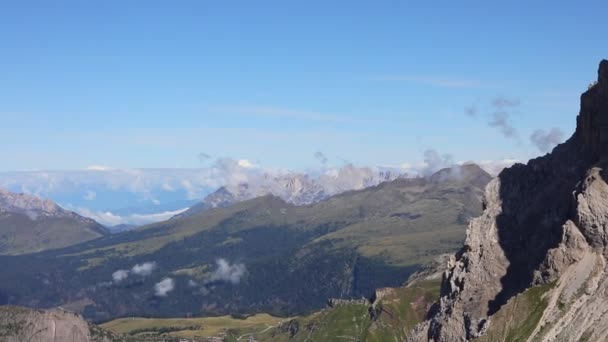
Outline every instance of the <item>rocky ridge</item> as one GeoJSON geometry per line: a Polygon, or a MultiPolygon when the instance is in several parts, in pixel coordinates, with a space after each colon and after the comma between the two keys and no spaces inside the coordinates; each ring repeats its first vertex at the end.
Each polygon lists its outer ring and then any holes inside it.
{"type": "Polygon", "coordinates": [[[318,177],[314,177],[307,174],[295,173],[290,173],[282,175],[275,175],[265,174],[254,182],[250,183],[245,182],[225,185],[207,196],[199,203],[195,205],[185,212],[175,217],[185,217],[211,209],[224,207],[247,200],[268,195],[274,195],[291,204],[298,205],[306,205],[316,203],[338,194],[352,190],[359,190],[397,179],[406,177],[408,175],[388,170],[373,170],[369,168],[358,168],[352,165],[347,165],[342,168],[328,171],[318,177]]]}
{"type": "Polygon", "coordinates": [[[50,200],[42,199],[36,196],[19,193],[15,193],[0,189],[0,254],[20,254],[36,252],[48,249],[63,247],[100,237],[108,234],[108,230],[92,219],[83,217],[73,212],[64,209],[50,200]]]}
{"type": "Polygon", "coordinates": [[[40,217],[65,217],[79,220],[83,222],[93,223],[93,220],[83,217],[73,212],[64,209],[52,201],[47,199],[43,199],[36,196],[23,193],[14,193],[1,188],[0,189],[0,214],[5,213],[9,213],[24,214],[34,221],[40,217]]]}
{"type": "Polygon", "coordinates": [[[429,320],[417,327],[410,337],[415,341],[467,341],[476,339],[492,341],[511,340],[507,327],[512,323],[499,320],[501,309],[512,306],[514,301],[536,287],[548,290],[540,295],[542,314],[533,318],[530,312],[519,313],[533,325],[527,337],[527,341],[599,341],[608,339],[608,270],[605,265],[608,254],[608,179],[604,170],[608,165],[608,60],[600,63],[598,81],[582,95],[580,113],[577,119],[577,129],[572,137],[545,156],[531,160],[527,165],[518,164],[501,172],[486,188],[483,214],[470,223],[464,247],[449,260],[443,279],[440,302],[429,320]]]}

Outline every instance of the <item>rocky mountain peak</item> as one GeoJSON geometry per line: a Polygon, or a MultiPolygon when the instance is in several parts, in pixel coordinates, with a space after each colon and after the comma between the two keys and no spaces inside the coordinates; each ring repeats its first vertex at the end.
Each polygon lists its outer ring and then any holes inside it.
{"type": "Polygon", "coordinates": [[[529,161],[526,165],[518,164],[504,170],[487,185],[485,193],[485,208],[481,216],[471,221],[463,248],[449,262],[443,278],[440,303],[431,319],[420,326],[414,334],[416,341],[467,341],[477,339],[484,341],[507,341],[510,330],[519,335],[525,329],[517,326],[517,321],[537,326],[522,340],[535,341],[577,341],[584,338],[589,341],[607,340],[608,317],[604,314],[608,301],[608,177],[604,170],[608,160],[608,60],[600,63],[598,80],[581,97],[581,106],[575,134],[566,142],[557,146],[551,153],[529,161]],[[532,288],[543,292],[541,297],[547,307],[539,307],[542,315],[532,317],[530,312],[519,312],[520,317],[510,316],[504,312],[515,310],[518,300],[524,300],[532,288]]]}
{"type": "Polygon", "coordinates": [[[39,216],[53,216],[62,215],[67,212],[53,202],[49,200],[42,199],[36,196],[22,193],[13,193],[0,188],[0,212],[10,212],[26,214],[31,218],[34,219],[39,216]]]}
{"type": "Polygon", "coordinates": [[[608,160],[608,60],[603,60],[599,66],[597,82],[593,83],[585,93],[581,97],[581,104],[580,113],[577,119],[577,132],[580,136],[585,148],[589,153],[593,161],[602,160],[608,160]]]}

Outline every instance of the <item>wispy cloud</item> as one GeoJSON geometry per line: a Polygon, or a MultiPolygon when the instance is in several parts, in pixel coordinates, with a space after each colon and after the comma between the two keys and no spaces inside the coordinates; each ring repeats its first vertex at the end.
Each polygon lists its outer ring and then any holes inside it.
{"type": "Polygon", "coordinates": [[[424,167],[420,171],[421,174],[427,176],[443,168],[450,167],[454,165],[453,158],[450,154],[440,154],[436,150],[432,149],[427,149],[424,153],[424,167]]]}
{"type": "Polygon", "coordinates": [[[131,274],[143,277],[146,277],[152,274],[152,273],[156,268],[156,262],[143,262],[145,263],[135,265],[129,270],[124,269],[120,269],[112,273],[112,278],[114,283],[119,283],[127,279],[131,274]]]}
{"type": "Polygon", "coordinates": [[[174,280],[171,278],[166,278],[155,284],[154,288],[155,292],[155,295],[159,297],[165,297],[167,296],[169,292],[173,291],[175,284],[174,280]]]}
{"type": "Polygon", "coordinates": [[[116,283],[118,283],[128,278],[129,274],[129,271],[127,270],[116,270],[112,275],[113,281],[116,283]]]}
{"type": "Polygon", "coordinates": [[[564,139],[564,133],[558,128],[552,128],[550,131],[546,132],[542,129],[538,129],[533,132],[530,137],[530,141],[542,152],[548,152],[552,150],[557,144],[561,143],[564,139]]]}
{"type": "MultiPolygon", "coordinates": [[[[497,96],[490,101],[490,107],[489,120],[487,124],[491,127],[497,128],[504,137],[519,140],[517,129],[514,126],[511,121],[511,110],[519,106],[521,101],[518,99],[509,98],[502,96],[497,96]]],[[[465,107],[464,110],[465,114],[470,117],[477,118],[479,111],[477,105],[475,104],[465,107]]]]}
{"type": "Polygon", "coordinates": [[[238,284],[246,272],[246,268],[244,264],[238,263],[231,264],[226,260],[221,258],[216,260],[217,268],[213,273],[210,280],[213,281],[224,281],[229,282],[233,284],[238,284]]]}
{"type": "Polygon", "coordinates": [[[191,279],[188,282],[188,286],[192,287],[196,287],[200,285],[199,290],[201,294],[206,295],[210,293],[219,282],[230,283],[233,285],[238,285],[243,278],[247,273],[247,270],[245,264],[236,262],[232,264],[227,260],[219,257],[216,261],[217,267],[214,272],[204,279],[200,283],[191,279]]]}
{"type": "Polygon", "coordinates": [[[142,276],[149,276],[156,268],[156,262],[146,262],[141,264],[137,264],[132,268],[131,272],[134,274],[142,276]]]}
{"type": "Polygon", "coordinates": [[[497,85],[489,84],[478,80],[443,77],[408,75],[383,75],[372,78],[376,81],[397,82],[405,82],[415,84],[437,87],[448,88],[473,88],[477,89],[482,88],[497,88],[497,85]]]}
{"type": "Polygon", "coordinates": [[[316,158],[321,164],[326,165],[328,161],[328,159],[323,152],[319,151],[318,151],[314,153],[315,160],[316,158]]]}
{"type": "Polygon", "coordinates": [[[114,226],[122,224],[139,225],[143,225],[155,222],[164,221],[187,210],[189,208],[184,208],[173,211],[166,211],[150,214],[137,214],[121,215],[115,214],[110,211],[96,211],[82,207],[74,209],[78,214],[92,219],[106,226],[114,226]]]}
{"type": "Polygon", "coordinates": [[[491,120],[488,123],[491,127],[495,127],[499,129],[502,135],[507,138],[513,138],[517,137],[517,131],[510,121],[510,116],[508,112],[500,110],[498,110],[494,112],[493,111],[491,120]]]}
{"type": "Polygon", "coordinates": [[[108,166],[102,165],[91,165],[87,167],[86,170],[93,171],[107,171],[112,170],[112,168],[108,166]]]}
{"type": "Polygon", "coordinates": [[[498,175],[502,170],[511,166],[516,163],[520,162],[520,160],[512,158],[506,158],[499,160],[484,160],[476,162],[480,167],[490,174],[494,176],[498,175]]]}

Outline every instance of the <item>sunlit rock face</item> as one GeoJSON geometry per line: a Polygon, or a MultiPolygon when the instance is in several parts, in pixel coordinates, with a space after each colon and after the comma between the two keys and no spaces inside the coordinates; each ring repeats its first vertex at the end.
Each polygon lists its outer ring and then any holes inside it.
{"type": "MultiPolygon", "coordinates": [[[[600,62],[598,79],[582,96],[576,131],[570,139],[557,147],[549,154],[529,161],[527,165],[517,164],[501,172],[486,188],[483,214],[471,221],[463,249],[450,260],[444,276],[440,303],[428,321],[418,326],[412,336],[415,341],[433,341],[506,340],[496,331],[505,332],[512,324],[499,314],[504,308],[511,310],[513,301],[523,296],[532,287],[545,284],[552,287],[543,296],[546,306],[535,328],[529,332],[528,341],[571,341],[583,339],[596,341],[608,339],[608,318],[603,307],[608,304],[608,270],[606,261],[608,240],[608,187],[605,169],[608,163],[608,60],[600,62]]],[[[531,313],[521,312],[525,319],[531,313]]]]}

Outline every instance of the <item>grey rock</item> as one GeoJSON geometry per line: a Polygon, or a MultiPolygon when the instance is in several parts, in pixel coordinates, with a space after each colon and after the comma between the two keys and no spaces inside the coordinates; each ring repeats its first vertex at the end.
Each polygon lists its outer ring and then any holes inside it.
{"type": "Polygon", "coordinates": [[[78,315],[60,309],[46,310],[34,310],[21,307],[7,306],[2,306],[0,309],[0,341],[5,342],[63,342],[67,341],[74,342],[113,342],[124,341],[124,339],[108,332],[102,330],[89,324],[78,315]]]}
{"type": "MultiPolygon", "coordinates": [[[[608,280],[596,274],[604,274],[608,240],[608,187],[604,167],[608,165],[608,60],[600,62],[598,82],[582,94],[576,132],[568,141],[558,146],[549,154],[529,161],[527,165],[517,164],[501,172],[486,188],[483,214],[470,222],[463,248],[448,261],[448,268],[443,277],[440,303],[436,312],[429,320],[419,325],[411,335],[412,341],[468,341],[484,335],[491,326],[493,315],[512,298],[533,286],[557,281],[558,286],[541,321],[549,327],[560,319],[560,326],[568,326],[586,317],[598,317],[597,322],[601,322],[605,310],[593,306],[564,315],[554,314],[556,299],[576,292],[572,285],[595,295],[598,302],[602,302],[607,295],[597,290],[608,280]]],[[[551,339],[568,341],[573,336],[604,336],[589,330],[588,325],[580,324],[578,328],[568,330],[550,329],[551,339]]],[[[535,341],[541,338],[538,327],[531,338],[535,341]]]]}

